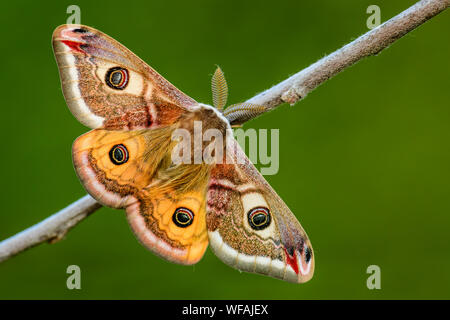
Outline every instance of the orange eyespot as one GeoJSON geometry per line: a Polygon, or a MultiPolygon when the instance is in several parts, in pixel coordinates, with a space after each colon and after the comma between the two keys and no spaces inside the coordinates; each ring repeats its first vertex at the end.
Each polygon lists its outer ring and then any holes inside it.
{"type": "Polygon", "coordinates": [[[116,165],[120,165],[125,163],[128,161],[129,155],[127,148],[123,145],[121,144],[117,144],[119,145],[114,145],[111,149],[109,153],[110,161],[116,165]]]}
{"type": "Polygon", "coordinates": [[[105,76],[105,81],[107,85],[113,89],[122,90],[127,86],[129,78],[129,74],[127,70],[123,68],[119,67],[113,67],[108,70],[105,76]]]}
{"type": "Polygon", "coordinates": [[[172,217],[172,221],[179,227],[185,228],[192,224],[194,217],[194,213],[190,210],[186,208],[182,207],[176,209],[172,217]]]}
{"type": "Polygon", "coordinates": [[[270,225],[271,221],[271,217],[269,209],[264,207],[257,207],[250,210],[247,215],[248,215],[248,222],[251,228],[255,230],[262,230],[266,228],[270,225]]]}

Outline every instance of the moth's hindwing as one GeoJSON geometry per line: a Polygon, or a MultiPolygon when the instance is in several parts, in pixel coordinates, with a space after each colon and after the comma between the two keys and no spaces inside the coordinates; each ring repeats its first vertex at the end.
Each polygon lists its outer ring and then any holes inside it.
{"type": "Polygon", "coordinates": [[[172,167],[169,160],[172,143],[170,137],[172,130],[171,126],[152,130],[116,131],[97,129],[87,133],[76,140],[73,146],[73,159],[77,174],[86,190],[99,202],[110,207],[126,209],[128,221],[136,236],[144,246],[165,259],[179,264],[192,264],[201,259],[208,244],[205,213],[205,195],[210,167],[205,165],[183,165],[172,167]]]}
{"type": "Polygon", "coordinates": [[[209,166],[199,165],[177,167],[176,172],[170,173],[171,180],[159,179],[140,192],[137,197],[138,201],[126,208],[128,220],[134,232],[142,244],[154,252],[170,261],[182,264],[194,264],[201,259],[208,245],[205,211],[206,207],[205,194],[209,166]],[[191,181],[187,186],[186,180],[191,181]]]}

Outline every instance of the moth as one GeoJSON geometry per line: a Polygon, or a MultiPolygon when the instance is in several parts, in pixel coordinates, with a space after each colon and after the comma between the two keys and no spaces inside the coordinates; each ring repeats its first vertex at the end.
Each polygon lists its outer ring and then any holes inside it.
{"type": "MultiPolygon", "coordinates": [[[[66,103],[73,114],[81,123],[92,129],[75,140],[72,147],[73,164],[83,186],[92,197],[105,206],[125,209],[128,222],[139,241],[147,248],[159,256],[172,262],[187,265],[195,264],[201,259],[208,245],[223,262],[239,270],[266,275],[294,283],[306,282],[312,277],[314,270],[314,254],[308,237],[295,216],[249,160],[232,135],[232,125],[240,125],[253,115],[262,112],[265,107],[242,103],[225,108],[228,89],[222,70],[217,69],[212,79],[213,106],[197,102],[179,90],[124,46],[98,30],[83,25],[62,25],[54,31],[52,41],[66,103]],[[179,128],[193,134],[195,123],[201,123],[202,134],[212,129],[221,133],[225,142],[219,149],[213,149],[214,161],[207,163],[174,163],[173,157],[178,141],[171,136],[179,128]]],[[[208,146],[205,142],[198,146],[192,146],[193,153],[208,146]]]]}

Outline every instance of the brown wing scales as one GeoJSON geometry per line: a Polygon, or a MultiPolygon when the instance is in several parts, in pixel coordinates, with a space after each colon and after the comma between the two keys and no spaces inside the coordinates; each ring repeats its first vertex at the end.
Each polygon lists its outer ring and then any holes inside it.
{"type": "Polygon", "coordinates": [[[70,109],[80,122],[92,128],[127,129],[134,129],[165,125],[172,122],[179,117],[182,113],[195,107],[197,103],[176,88],[129,50],[113,39],[97,30],[86,26],[70,25],[62,25],[55,30],[53,36],[53,46],[60,73],[63,91],[67,103],[70,109]]]}

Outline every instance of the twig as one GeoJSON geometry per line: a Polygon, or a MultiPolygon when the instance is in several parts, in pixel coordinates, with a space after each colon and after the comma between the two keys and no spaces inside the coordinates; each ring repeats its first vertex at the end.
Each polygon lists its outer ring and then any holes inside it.
{"type": "Polygon", "coordinates": [[[267,108],[263,112],[247,113],[239,111],[237,106],[236,112],[233,113],[232,107],[227,108],[227,118],[233,124],[240,124],[245,122],[273,109],[284,103],[294,104],[320,85],[340,72],[362,59],[372,55],[376,55],[395,41],[444,10],[450,6],[450,0],[422,0],[406,10],[336,51],[318,61],[271,88],[246,101],[248,103],[265,106],[267,108]]]}
{"type": "MultiPolygon", "coordinates": [[[[401,37],[449,7],[450,0],[422,0],[411,7],[383,24],[361,36],[352,42],[301,71],[275,86],[251,98],[246,102],[266,106],[265,112],[269,111],[286,102],[292,104],[303,98],[311,91],[341,71],[367,56],[375,55],[401,37]]],[[[0,243],[0,263],[25,250],[44,242],[54,242],[59,240],[72,228],[102,206],[92,198],[87,195],[41,222],[0,243]]],[[[253,118],[260,114],[250,114],[247,119],[238,118],[240,123],[253,118]]],[[[236,111],[236,120],[239,115],[236,111]]]]}

